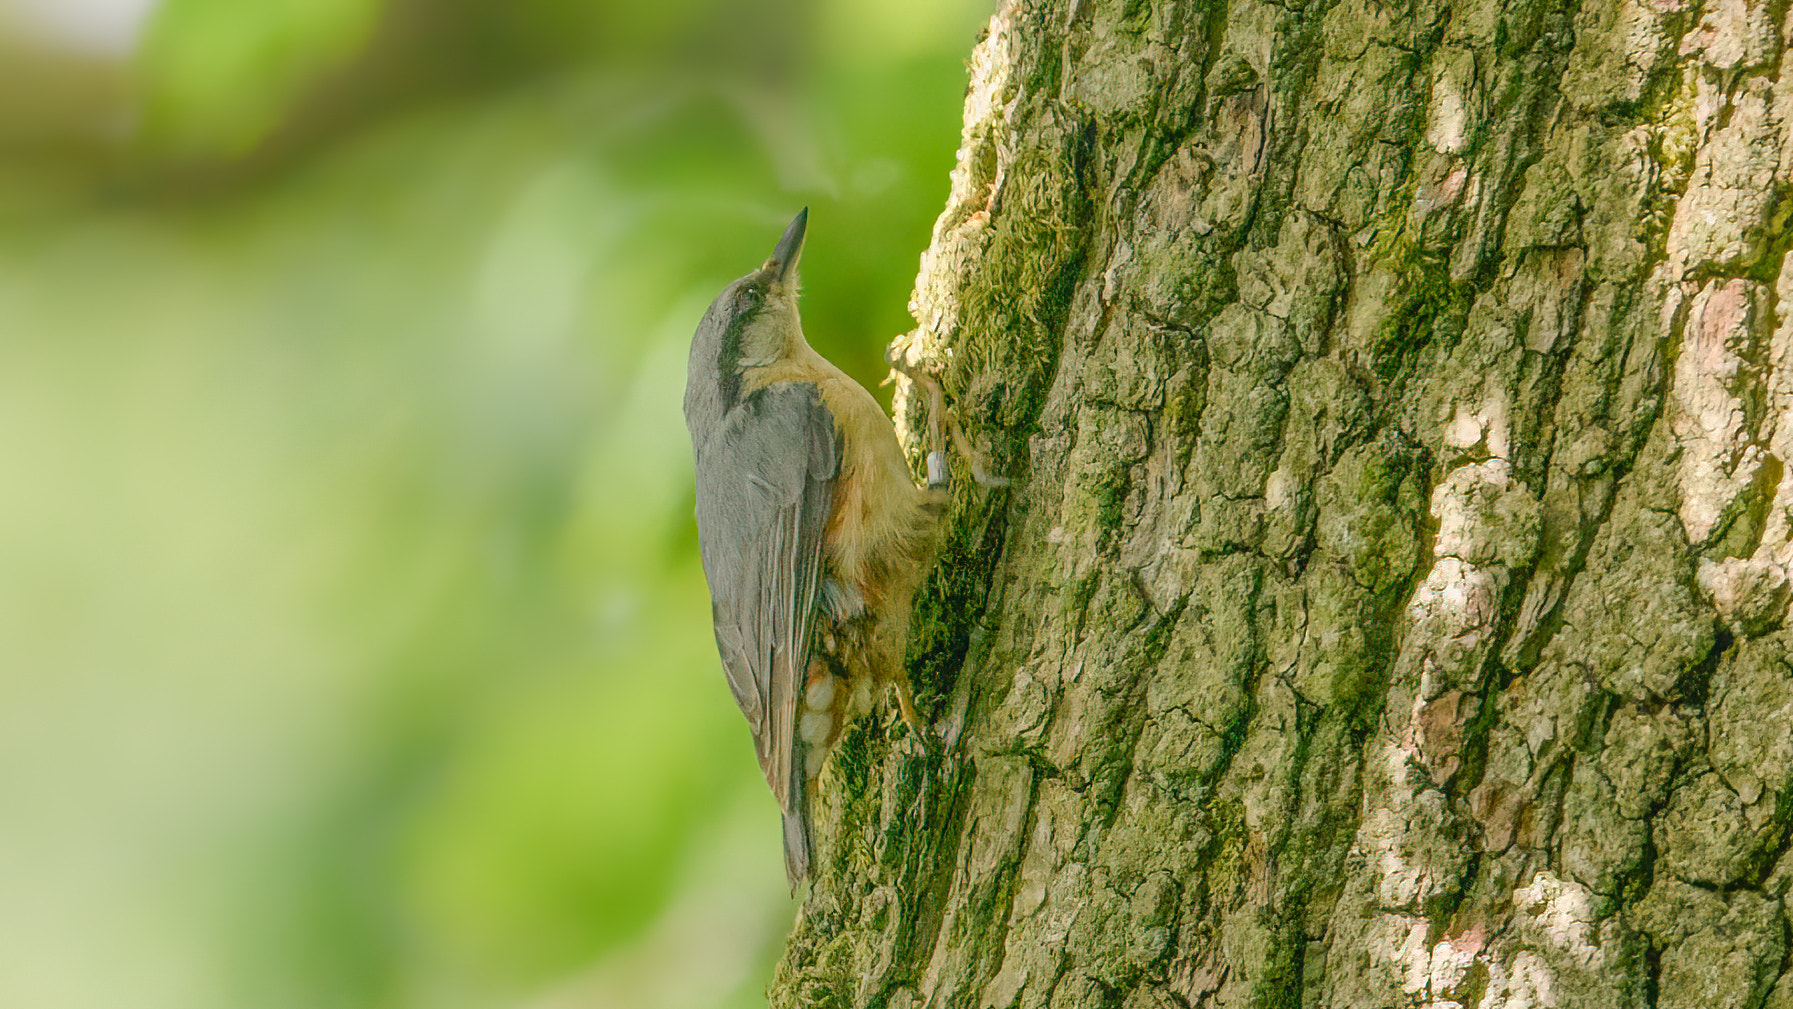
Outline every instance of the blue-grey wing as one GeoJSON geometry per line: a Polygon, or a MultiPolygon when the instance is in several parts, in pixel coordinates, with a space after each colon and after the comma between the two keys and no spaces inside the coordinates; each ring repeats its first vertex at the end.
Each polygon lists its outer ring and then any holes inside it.
{"type": "Polygon", "coordinates": [[[803,761],[798,753],[797,717],[809,655],[811,621],[820,578],[823,541],[839,465],[835,426],[813,383],[784,382],[748,395],[725,414],[715,431],[693,433],[697,443],[697,516],[704,568],[712,595],[715,636],[731,690],[752,731],[760,766],[789,823],[803,811],[803,761]]]}

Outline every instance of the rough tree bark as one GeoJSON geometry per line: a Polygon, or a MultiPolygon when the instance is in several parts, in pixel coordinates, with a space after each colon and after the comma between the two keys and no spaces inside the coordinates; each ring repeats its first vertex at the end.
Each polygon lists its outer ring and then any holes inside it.
{"type": "Polygon", "coordinates": [[[1793,1007],[1784,898],[1793,880],[1793,635],[1786,626],[1793,545],[1793,270],[1787,224],[1793,181],[1793,89],[1787,0],[1184,0],[1014,0],[998,12],[973,56],[960,160],[913,298],[919,329],[898,342],[910,359],[941,368],[960,415],[1016,483],[996,492],[959,485],[944,554],[922,598],[910,667],[951,752],[926,756],[888,718],[849,733],[819,782],[817,876],[770,994],[775,1006],[1002,1007],[1793,1007]]]}

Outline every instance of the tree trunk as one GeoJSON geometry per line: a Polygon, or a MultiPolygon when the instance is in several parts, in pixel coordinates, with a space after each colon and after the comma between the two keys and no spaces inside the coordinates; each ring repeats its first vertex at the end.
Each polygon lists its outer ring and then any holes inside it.
{"type": "Polygon", "coordinates": [[[1793,1007],[1783,898],[1793,881],[1793,635],[1787,630],[1793,503],[1793,269],[1787,225],[1793,179],[1793,70],[1784,63],[1787,0],[1529,0],[1146,3],[1138,0],[1021,0],[1004,5],[973,55],[959,167],[918,279],[908,357],[941,370],[958,415],[1014,485],[994,491],[960,480],[940,562],[919,601],[911,673],[948,751],[925,755],[888,716],[849,732],[818,782],[816,878],[771,992],[774,1005],[813,1007],[1701,1007],[1793,1007]]]}

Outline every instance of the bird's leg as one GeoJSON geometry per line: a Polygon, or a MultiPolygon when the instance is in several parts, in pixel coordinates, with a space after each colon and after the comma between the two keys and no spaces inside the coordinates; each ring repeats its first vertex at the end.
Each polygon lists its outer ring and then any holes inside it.
{"type": "Polygon", "coordinates": [[[981,454],[973,449],[956,420],[945,408],[943,388],[937,378],[926,370],[907,364],[893,347],[886,359],[894,371],[902,374],[925,391],[928,397],[929,452],[927,458],[929,488],[943,488],[949,485],[950,480],[945,451],[949,436],[953,446],[968,463],[975,481],[985,486],[1002,487],[1009,485],[1009,479],[989,474],[983,465],[981,454]]]}
{"type": "Polygon", "coordinates": [[[946,427],[952,439],[954,446],[967,461],[971,469],[974,480],[980,484],[990,487],[1006,487],[1011,483],[1008,478],[994,475],[988,472],[983,464],[981,455],[970,444],[956,422],[950,414],[944,414],[946,427]]]}
{"type": "Polygon", "coordinates": [[[925,738],[928,734],[915,706],[912,692],[905,678],[899,678],[895,684],[895,690],[902,719],[909,728],[918,735],[925,738]]]}
{"type": "Polygon", "coordinates": [[[946,458],[947,424],[943,390],[939,382],[930,374],[918,368],[911,368],[894,349],[886,358],[893,370],[903,375],[924,390],[928,398],[928,439],[929,450],[926,457],[927,485],[930,489],[942,489],[950,486],[950,473],[946,458]]]}
{"type": "Polygon", "coordinates": [[[941,746],[939,739],[921,718],[915,706],[913,695],[906,676],[898,676],[893,684],[897,698],[899,710],[902,719],[924,751],[938,751],[941,746]]]}
{"type": "Polygon", "coordinates": [[[923,374],[922,387],[926,390],[929,400],[928,414],[929,450],[927,457],[927,480],[929,488],[944,488],[950,486],[950,473],[945,452],[946,444],[946,429],[943,391],[939,383],[930,376],[923,374]]]}

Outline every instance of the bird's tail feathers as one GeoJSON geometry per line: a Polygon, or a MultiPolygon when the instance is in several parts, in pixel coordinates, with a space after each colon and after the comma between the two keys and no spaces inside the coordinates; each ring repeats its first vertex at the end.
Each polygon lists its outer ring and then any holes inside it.
{"type": "Polygon", "coordinates": [[[795,808],[783,815],[784,856],[788,882],[793,894],[810,873],[810,843],[807,810],[801,800],[795,808]]]}

